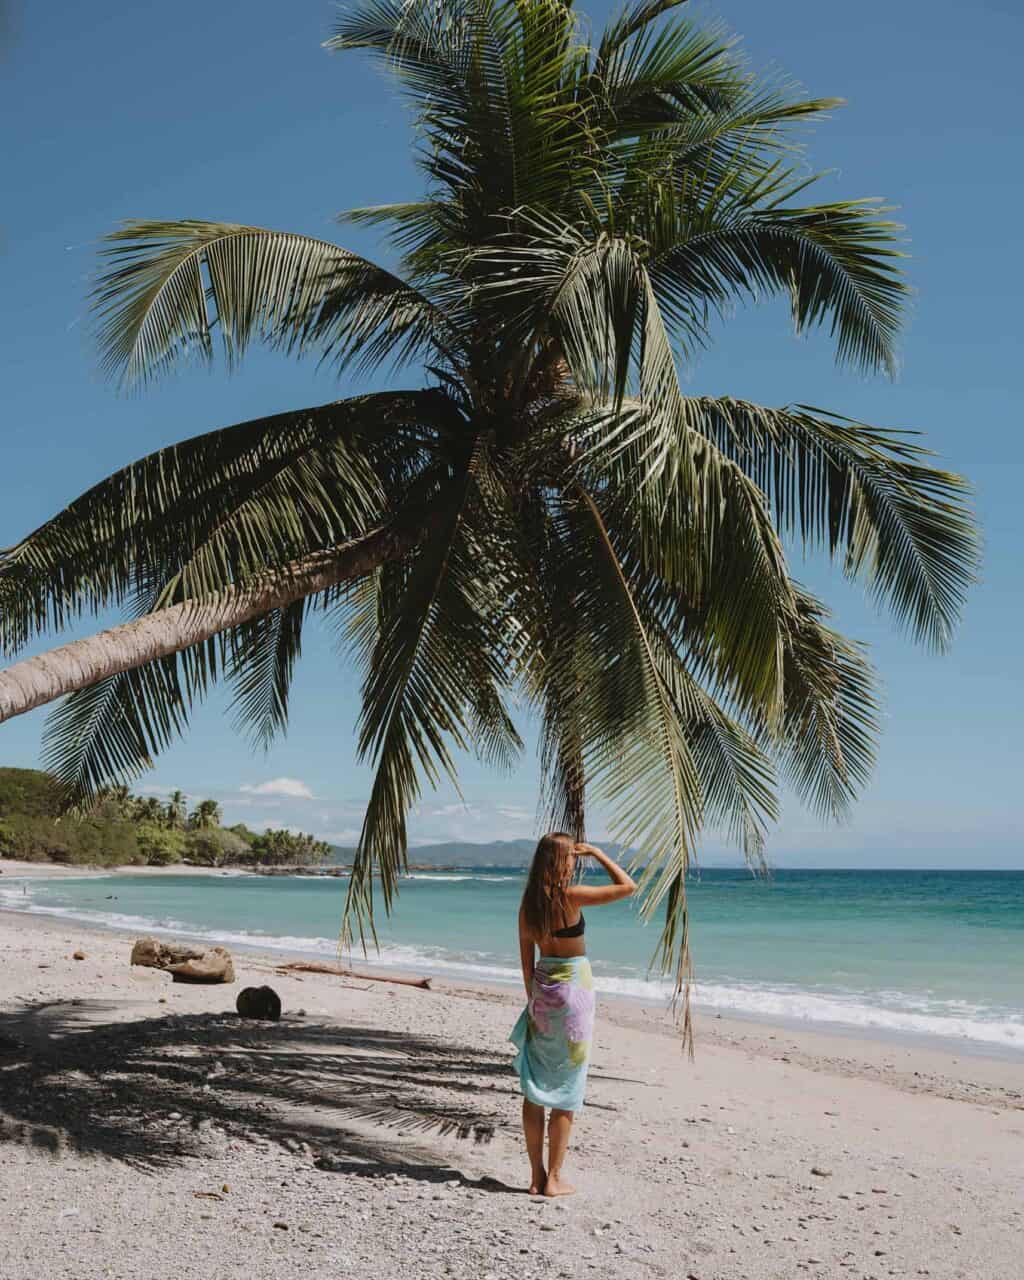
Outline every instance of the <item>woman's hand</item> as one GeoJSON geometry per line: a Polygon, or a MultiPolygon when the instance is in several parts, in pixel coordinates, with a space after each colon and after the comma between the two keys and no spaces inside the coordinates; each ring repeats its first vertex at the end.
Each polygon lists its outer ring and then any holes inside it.
{"type": "Polygon", "coordinates": [[[598,904],[617,901],[622,898],[631,896],[637,890],[637,885],[630,875],[612,859],[597,847],[585,842],[579,842],[573,847],[577,858],[591,857],[604,868],[612,882],[609,886],[597,886],[581,884],[573,885],[569,892],[570,900],[581,907],[585,904],[598,904]]]}

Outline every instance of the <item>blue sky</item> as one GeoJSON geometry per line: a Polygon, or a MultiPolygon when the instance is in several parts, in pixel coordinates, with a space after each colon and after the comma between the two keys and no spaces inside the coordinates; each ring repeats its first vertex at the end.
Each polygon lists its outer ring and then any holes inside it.
{"type": "MultiPolygon", "coordinates": [[[[986,545],[984,571],[952,653],[938,658],[910,645],[825,564],[800,565],[799,574],[834,605],[840,626],[870,643],[886,689],[886,727],[876,776],[849,826],[826,829],[788,799],[770,851],[776,864],[1024,866],[1021,835],[1022,751],[1020,508],[1024,469],[1016,386],[1021,354],[1019,224],[1022,19],[1010,0],[963,6],[919,0],[846,6],[791,0],[782,5],[730,0],[689,11],[739,32],[754,67],[785,69],[815,95],[844,97],[849,104],[811,136],[811,163],[830,172],[821,194],[886,196],[907,223],[916,296],[895,383],[836,370],[825,338],[794,339],[783,300],[738,313],[688,377],[692,390],[777,403],[811,402],[884,426],[922,429],[945,463],[973,479],[986,545]]],[[[0,355],[3,393],[0,543],[10,544],[110,470],[162,445],[222,425],[355,392],[359,384],[259,351],[231,378],[223,369],[185,371],[138,397],[122,398],[99,376],[85,302],[98,238],[126,217],[197,217],[259,224],[337,238],[359,252],[382,255],[372,234],[332,227],[332,214],[347,206],[405,198],[420,190],[410,159],[407,113],[385,80],[357,55],[331,56],[320,47],[333,17],[326,0],[181,0],[170,8],[108,0],[100,6],[14,2],[0,64],[0,113],[5,134],[0,220],[0,355]]],[[[197,712],[189,739],[168,752],[142,785],[217,797],[230,821],[302,827],[342,842],[354,840],[370,775],[353,757],[356,677],[337,662],[328,637],[310,630],[295,687],[290,734],[262,757],[231,732],[219,698],[197,712]]],[[[426,795],[412,825],[413,840],[510,838],[534,834],[538,771],[530,752],[515,775],[500,778],[466,761],[462,803],[449,791],[426,795]]],[[[28,766],[38,763],[42,712],[0,727],[0,762],[28,766]]],[[[586,11],[599,21],[613,8],[601,0],[586,11]]],[[[710,838],[707,859],[722,857],[725,846],[710,838]]]]}

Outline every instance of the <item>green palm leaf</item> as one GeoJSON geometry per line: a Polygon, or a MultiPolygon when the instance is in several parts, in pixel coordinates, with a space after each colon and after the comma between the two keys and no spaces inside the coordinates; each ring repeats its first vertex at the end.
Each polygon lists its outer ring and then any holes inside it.
{"type": "Polygon", "coordinates": [[[235,685],[236,726],[248,732],[255,746],[268,750],[276,735],[287,728],[290,690],[295,664],[301,654],[301,634],[308,603],[301,601],[267,615],[233,633],[227,673],[235,685]]]}
{"type": "Polygon", "coordinates": [[[175,599],[212,593],[265,567],[345,539],[379,521],[410,473],[462,419],[449,399],[436,391],[378,394],[254,420],[187,440],[153,453],[102,481],[0,557],[0,637],[6,652],[15,652],[40,631],[63,628],[86,612],[97,613],[141,597],[144,611],[175,599]]]}
{"type": "Polygon", "coordinates": [[[192,707],[201,699],[216,678],[219,648],[210,642],[114,676],[72,694],[49,713],[44,729],[42,754],[44,766],[57,781],[69,805],[86,806],[113,780],[123,784],[133,781],[152,765],[153,758],[186,732],[192,707]]]}
{"type": "Polygon", "coordinates": [[[940,649],[947,647],[963,607],[967,584],[973,579],[978,557],[977,537],[966,500],[969,490],[962,478],[926,465],[931,455],[904,433],[889,432],[805,406],[776,409],[730,399],[693,398],[688,401],[688,421],[738,464],[767,495],[778,528],[812,546],[824,546],[832,555],[841,554],[848,577],[865,579],[872,593],[921,639],[940,649]]]}
{"type": "Polygon", "coordinates": [[[776,733],[789,779],[803,802],[824,819],[843,819],[869,779],[874,766],[879,729],[876,681],[863,649],[824,624],[829,612],[806,591],[799,591],[797,614],[785,653],[785,677],[788,693],[784,718],[776,733]]]}
{"type": "MultiPolygon", "coordinates": [[[[563,512],[564,538],[574,555],[557,568],[566,583],[573,616],[588,618],[582,646],[569,652],[577,665],[563,677],[578,680],[579,716],[583,739],[582,755],[590,789],[610,810],[609,829],[618,842],[641,851],[646,864],[641,880],[644,913],[649,919],[687,872],[704,815],[700,779],[684,727],[662,675],[656,638],[649,631],[593,496],[575,488],[563,512]]],[[[677,935],[676,973],[679,989],[683,990],[689,970],[688,940],[684,931],[677,935]]],[[[677,929],[685,911],[685,895],[676,898],[671,926],[677,929]]]]}
{"type": "Polygon", "coordinates": [[[255,338],[296,352],[315,347],[341,367],[361,355],[371,364],[381,359],[381,349],[394,366],[424,355],[448,357],[456,336],[444,314],[416,289],[371,263],[328,242],[255,227],[190,220],[170,222],[136,220],[107,237],[106,266],[93,291],[104,369],[127,384],[141,383],[169,369],[181,359],[212,360],[215,332],[219,333],[227,363],[234,364],[255,338]]]}
{"type": "Polygon", "coordinates": [[[751,298],[782,291],[790,296],[794,326],[798,333],[827,322],[836,343],[837,358],[870,370],[896,371],[895,343],[908,291],[899,267],[903,254],[895,246],[899,226],[884,217],[887,208],[874,200],[845,201],[800,208],[783,204],[807,184],[806,178],[787,186],[788,173],[771,169],[751,183],[739,177],[708,193],[692,182],[677,203],[675,219],[660,218],[659,235],[653,235],[650,274],[655,290],[683,334],[689,334],[693,307],[698,300],[725,312],[740,294],[751,298]]]}
{"type": "Polygon", "coordinates": [[[389,910],[407,849],[406,814],[420,794],[421,777],[435,787],[443,775],[458,785],[452,749],[468,750],[471,741],[492,739],[514,752],[521,746],[504,708],[501,690],[507,681],[506,640],[485,608],[491,597],[479,574],[481,562],[475,530],[483,528],[481,478],[485,445],[476,443],[447,480],[442,480],[438,501],[445,518],[435,536],[422,547],[395,587],[379,596],[384,608],[364,685],[359,750],[374,760],[375,773],[349,882],[342,939],[372,921],[373,870],[379,870],[384,904],[389,910]]]}

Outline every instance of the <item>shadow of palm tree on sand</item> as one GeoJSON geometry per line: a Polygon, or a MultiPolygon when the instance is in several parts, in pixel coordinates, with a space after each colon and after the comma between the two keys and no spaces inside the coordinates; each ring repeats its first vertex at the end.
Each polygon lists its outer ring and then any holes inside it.
{"type": "MultiPolygon", "coordinates": [[[[322,1169],[375,1175],[392,1170],[430,1182],[461,1177],[426,1140],[448,1135],[486,1143],[499,1127],[512,1128],[506,1100],[514,1085],[507,1056],[436,1038],[289,1017],[277,1023],[254,1023],[230,1014],[196,1014],[127,1020],[137,1009],[86,1001],[29,1005],[0,1014],[0,1141],[28,1143],[55,1151],[70,1150],[117,1159],[150,1171],[204,1150],[211,1141],[269,1141],[291,1146],[306,1143],[322,1169]]],[[[492,1190],[513,1190],[492,1178],[471,1183],[492,1190]]]]}

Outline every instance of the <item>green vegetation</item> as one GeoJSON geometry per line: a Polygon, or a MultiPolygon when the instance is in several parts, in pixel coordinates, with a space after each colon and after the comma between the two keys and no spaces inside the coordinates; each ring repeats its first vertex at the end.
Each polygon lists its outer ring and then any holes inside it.
{"type": "Polygon", "coordinates": [[[228,829],[220,826],[220,808],[214,800],[202,800],[189,815],[184,794],[176,791],[166,803],[155,797],[134,796],[125,786],[104,789],[84,814],[67,814],[63,790],[52,776],[36,770],[0,768],[0,856],[32,861],[50,861],[74,865],[142,865],[165,866],[180,863],[209,866],[311,865],[329,855],[332,847],[308,834],[279,830],[257,833],[240,824],[228,829]]]}
{"type": "Polygon", "coordinates": [[[117,380],[143,386],[189,359],[237,361],[253,341],[321,361],[346,387],[351,372],[412,371],[397,388],[262,418],[176,443],[111,475],[9,550],[0,567],[0,643],[14,652],[43,629],[78,625],[83,612],[129,607],[135,621],[0,672],[0,719],[69,694],[50,718],[45,757],[74,798],[92,797],[113,778],[133,778],[188,725],[191,706],[219,679],[233,687],[236,721],[261,746],[283,729],[304,627],[318,618],[335,630],[362,673],[359,749],[375,768],[346,901],[346,927],[370,923],[376,870],[389,909],[407,850],[407,816],[426,786],[455,775],[461,751],[509,768],[522,748],[512,712],[527,705],[538,715],[551,823],[582,836],[588,809],[600,805],[616,840],[643,858],[643,911],[664,921],[660,957],[687,972],[685,874],[703,829],[723,829],[756,865],[776,814],[780,774],[817,814],[843,816],[871,774],[879,725],[875,680],[863,647],[830,627],[828,609],[792,575],[786,544],[831,557],[922,644],[947,648],[978,561],[966,482],[936,466],[916,438],[799,403],[765,406],[718,394],[685,394],[680,381],[738,304],[783,297],[798,332],[823,329],[840,360],[864,372],[893,373],[907,295],[901,232],[879,201],[823,196],[802,152],[802,134],[839,104],[806,96],[781,76],[754,76],[728,35],[680,16],[676,0],[638,0],[597,31],[564,0],[354,0],[339,17],[333,49],[369,51],[412,105],[422,197],[350,210],[340,218],[389,235],[395,273],[324,240],[241,224],[193,220],[129,221],[109,237],[95,301],[104,366],[117,380]]]}

